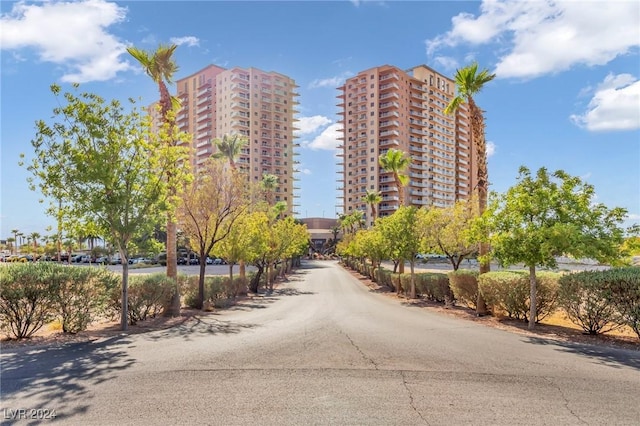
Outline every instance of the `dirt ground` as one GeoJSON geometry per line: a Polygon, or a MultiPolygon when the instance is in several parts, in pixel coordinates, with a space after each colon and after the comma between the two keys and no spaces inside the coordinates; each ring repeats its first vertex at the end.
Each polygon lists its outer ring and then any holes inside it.
{"type": "MultiPolygon", "coordinates": [[[[387,287],[382,287],[370,280],[353,271],[347,269],[354,277],[373,291],[383,294],[388,297],[401,300],[403,304],[408,304],[462,319],[519,334],[563,341],[601,345],[640,351],[640,340],[632,331],[616,332],[593,336],[583,334],[581,330],[567,320],[558,315],[537,325],[534,330],[529,330],[525,322],[510,319],[491,316],[478,317],[472,309],[458,306],[448,307],[422,299],[413,300],[397,295],[387,287]]],[[[103,320],[91,324],[87,330],[74,334],[68,334],[62,333],[59,323],[53,323],[43,327],[32,338],[19,341],[9,340],[5,335],[0,342],[0,349],[18,346],[25,346],[60,345],[72,342],[91,341],[123,334],[136,334],[169,328],[193,321],[196,316],[201,318],[214,313],[184,308],[179,317],[157,317],[130,326],[126,332],[121,331],[119,320],[103,320]]],[[[252,299],[250,295],[237,300],[252,299]]]]}

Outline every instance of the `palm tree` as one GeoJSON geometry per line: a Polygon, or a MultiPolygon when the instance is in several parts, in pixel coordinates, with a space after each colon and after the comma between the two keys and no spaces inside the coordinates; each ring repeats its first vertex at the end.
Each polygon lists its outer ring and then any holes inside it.
{"type": "Polygon", "coordinates": [[[281,219],[283,215],[287,208],[287,204],[286,203],[282,201],[278,201],[272,208],[272,210],[274,214],[276,219],[281,219]]]}
{"type": "Polygon", "coordinates": [[[219,151],[212,156],[215,158],[224,158],[228,159],[230,167],[234,170],[236,170],[235,158],[239,156],[243,147],[248,143],[248,139],[246,137],[236,134],[230,136],[225,134],[222,139],[216,138],[214,142],[218,150],[219,151]]]}
{"type": "Polygon", "coordinates": [[[15,253],[13,254],[17,254],[18,242],[18,238],[19,230],[17,229],[13,229],[12,228],[11,233],[14,234],[15,249],[15,253]]]}
{"type": "Polygon", "coordinates": [[[379,165],[386,171],[392,173],[397,187],[398,187],[399,201],[400,206],[404,205],[404,186],[408,184],[409,180],[408,176],[403,172],[409,167],[410,161],[401,150],[391,149],[379,157],[379,165]]]}
{"type": "Polygon", "coordinates": [[[273,194],[278,185],[278,176],[271,174],[263,174],[261,183],[261,187],[264,192],[267,203],[271,206],[273,205],[273,194]]]}
{"type": "MultiPolygon", "coordinates": [[[[443,112],[447,114],[452,114],[464,103],[468,104],[470,116],[471,138],[471,146],[475,146],[477,154],[476,162],[477,174],[477,185],[479,208],[479,214],[482,215],[487,206],[488,182],[488,174],[486,154],[485,127],[483,112],[476,104],[473,97],[481,91],[485,84],[494,79],[496,75],[490,74],[486,68],[478,73],[478,64],[475,62],[470,65],[456,71],[455,79],[458,93],[451,101],[443,112]]],[[[477,314],[482,315],[486,314],[486,304],[480,292],[478,292],[477,309],[477,314]]],[[[488,252],[489,246],[482,242],[479,246],[479,256],[485,256],[488,252]]],[[[490,268],[489,262],[480,262],[480,274],[489,272],[490,268]]]]}
{"type": "Polygon", "coordinates": [[[365,196],[363,196],[362,200],[369,205],[370,205],[372,222],[375,222],[376,218],[376,206],[382,201],[382,197],[379,191],[373,190],[367,190],[365,196]]]}
{"type": "Polygon", "coordinates": [[[34,232],[30,234],[30,238],[33,242],[33,246],[35,250],[37,247],[38,240],[41,236],[41,234],[37,232],[34,232]]]}
{"type": "MultiPolygon", "coordinates": [[[[167,87],[167,83],[171,84],[174,74],[178,71],[178,67],[172,56],[178,46],[173,44],[167,46],[161,45],[153,52],[149,52],[133,47],[128,47],[127,51],[140,63],[147,74],[158,86],[160,97],[159,101],[162,124],[168,126],[169,134],[173,136],[173,130],[175,126],[175,118],[170,112],[179,105],[179,101],[170,95],[167,87]]],[[[166,244],[167,262],[167,276],[171,278],[177,282],[177,227],[175,217],[171,211],[167,216],[167,240],[166,244]]],[[[167,315],[178,315],[180,311],[180,300],[179,289],[177,285],[167,313],[167,315]]],[[[172,181],[172,173],[167,173],[167,179],[170,184],[169,189],[169,195],[174,196],[177,190],[172,181]]],[[[174,147],[176,142],[170,139],[167,143],[174,147]]]]}

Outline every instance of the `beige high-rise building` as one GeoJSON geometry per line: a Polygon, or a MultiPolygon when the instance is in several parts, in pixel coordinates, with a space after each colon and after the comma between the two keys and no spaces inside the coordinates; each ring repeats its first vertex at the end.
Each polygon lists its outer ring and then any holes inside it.
{"type": "Polygon", "coordinates": [[[251,181],[259,182],[264,174],[273,174],[279,178],[274,200],[287,203],[287,214],[294,214],[294,188],[295,158],[294,147],[298,146],[294,138],[297,97],[295,80],[275,72],[267,72],[254,68],[239,68],[225,69],[215,65],[210,65],[195,73],[177,81],[177,94],[183,105],[176,120],[180,130],[193,134],[192,147],[192,165],[195,171],[217,150],[213,139],[226,135],[240,134],[246,136],[249,141],[236,161],[239,168],[246,172],[251,181]]]}
{"type": "Polygon", "coordinates": [[[377,209],[381,218],[392,213],[400,206],[399,193],[392,174],[379,166],[379,157],[392,148],[403,151],[410,160],[410,166],[406,171],[409,177],[409,183],[404,189],[404,205],[445,207],[453,204],[456,200],[468,198],[475,183],[474,149],[470,145],[470,125],[466,105],[462,105],[455,115],[446,115],[443,111],[455,94],[455,81],[422,64],[406,71],[393,66],[385,65],[360,72],[340,87],[339,103],[343,136],[341,159],[342,171],[341,176],[344,213],[349,214],[356,210],[364,211],[367,225],[373,224],[370,208],[362,199],[367,190],[381,191],[382,200],[377,209]]]}

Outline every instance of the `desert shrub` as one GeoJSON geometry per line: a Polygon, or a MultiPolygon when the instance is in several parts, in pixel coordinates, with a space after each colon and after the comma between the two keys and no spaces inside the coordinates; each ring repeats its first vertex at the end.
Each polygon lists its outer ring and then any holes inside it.
{"type": "MultiPolygon", "coordinates": [[[[170,299],[174,292],[175,288],[175,282],[163,273],[150,274],[130,275],[128,278],[128,323],[132,325],[149,318],[153,318],[160,314],[169,303],[170,299]]],[[[121,279],[118,286],[112,290],[109,305],[113,314],[121,312],[121,279]]]]}
{"type": "Polygon", "coordinates": [[[0,324],[10,335],[18,339],[29,338],[46,324],[54,319],[53,298],[54,291],[51,281],[47,277],[51,275],[54,265],[48,262],[40,262],[36,263],[16,263],[0,268],[0,324]]]}
{"type": "Polygon", "coordinates": [[[375,275],[376,273],[376,282],[381,286],[386,286],[390,288],[392,287],[391,272],[388,270],[384,268],[376,268],[375,275]]]}
{"type": "Polygon", "coordinates": [[[451,289],[456,300],[473,309],[476,309],[478,290],[478,271],[460,269],[456,271],[452,271],[448,273],[449,283],[451,289]]]}
{"type": "Polygon", "coordinates": [[[53,307],[60,320],[63,332],[68,333],[76,333],[86,329],[96,316],[104,312],[108,304],[109,296],[114,289],[119,290],[119,276],[105,269],[99,268],[78,268],[55,265],[48,277],[53,287],[53,307]]]}
{"type": "Polygon", "coordinates": [[[416,283],[418,293],[432,301],[449,305],[453,304],[454,297],[449,285],[449,280],[446,274],[442,273],[421,273],[416,275],[417,280],[416,283]]]}
{"type": "Polygon", "coordinates": [[[497,272],[490,272],[479,275],[478,280],[479,291],[481,291],[487,305],[492,307],[492,311],[499,310],[503,311],[511,318],[527,321],[529,306],[528,302],[529,296],[529,280],[528,275],[523,272],[505,271],[499,271],[497,272]]]}
{"type": "MultiPolygon", "coordinates": [[[[227,305],[227,299],[229,298],[228,289],[229,278],[225,276],[205,276],[204,289],[204,302],[210,304],[215,307],[222,307],[227,305]]],[[[184,294],[185,298],[185,304],[192,308],[197,308],[198,290],[198,276],[190,276],[188,279],[188,285],[184,294]]],[[[239,285],[242,279],[238,277],[234,279],[234,284],[239,285]]]]}
{"type": "Polygon", "coordinates": [[[605,271],[601,271],[601,274],[608,284],[610,289],[610,299],[621,316],[623,323],[633,329],[640,339],[640,268],[636,267],[627,267],[623,268],[616,268],[605,271]]]}
{"type": "Polygon", "coordinates": [[[537,283],[536,304],[537,309],[536,316],[536,322],[542,321],[545,318],[557,310],[557,301],[558,297],[559,281],[563,274],[555,272],[543,271],[537,271],[536,276],[537,283]]]}
{"type": "Polygon", "coordinates": [[[613,330],[620,327],[625,321],[613,302],[612,292],[607,277],[599,271],[583,271],[562,276],[559,281],[558,298],[559,306],[564,310],[571,321],[582,328],[588,334],[597,334],[613,330]]]}
{"type": "MultiPolygon", "coordinates": [[[[511,318],[527,321],[529,316],[530,304],[530,283],[529,272],[521,271],[497,271],[479,275],[479,287],[487,304],[493,308],[503,311],[511,318]]],[[[541,321],[556,309],[558,282],[561,274],[539,270],[536,274],[536,322],[541,321]]]]}

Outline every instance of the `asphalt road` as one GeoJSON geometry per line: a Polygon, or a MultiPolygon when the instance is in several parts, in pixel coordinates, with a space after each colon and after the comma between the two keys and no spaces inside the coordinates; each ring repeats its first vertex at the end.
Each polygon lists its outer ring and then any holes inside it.
{"type": "MultiPolygon", "coordinates": [[[[1,402],[0,418],[8,425],[18,409],[55,410],[59,424],[95,425],[167,425],[176,424],[247,425],[304,425],[319,424],[378,425],[539,425],[637,425],[640,421],[640,352],[554,342],[510,333],[427,311],[370,291],[334,262],[305,262],[305,267],[272,295],[259,297],[212,316],[168,330],[46,348],[2,349],[1,402]]],[[[26,411],[26,415],[44,415],[45,411],[26,411]]]]}

